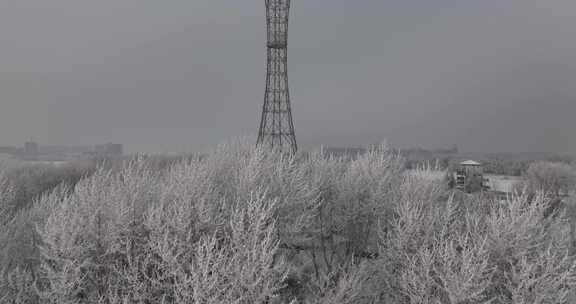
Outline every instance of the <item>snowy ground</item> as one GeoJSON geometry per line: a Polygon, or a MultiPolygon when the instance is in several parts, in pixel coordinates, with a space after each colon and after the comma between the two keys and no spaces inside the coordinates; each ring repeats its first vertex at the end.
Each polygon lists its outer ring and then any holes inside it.
{"type": "Polygon", "coordinates": [[[486,178],[488,178],[488,183],[490,190],[502,192],[511,193],[513,189],[515,184],[521,182],[521,178],[514,176],[496,175],[485,175],[486,178]]]}

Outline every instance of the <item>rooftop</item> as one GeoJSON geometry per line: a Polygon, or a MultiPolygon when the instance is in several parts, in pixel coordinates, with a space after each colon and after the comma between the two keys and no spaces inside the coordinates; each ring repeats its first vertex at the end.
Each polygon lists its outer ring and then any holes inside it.
{"type": "Polygon", "coordinates": [[[462,162],[461,161],[460,165],[467,166],[482,166],[480,165],[482,164],[472,160],[467,160],[462,162]]]}

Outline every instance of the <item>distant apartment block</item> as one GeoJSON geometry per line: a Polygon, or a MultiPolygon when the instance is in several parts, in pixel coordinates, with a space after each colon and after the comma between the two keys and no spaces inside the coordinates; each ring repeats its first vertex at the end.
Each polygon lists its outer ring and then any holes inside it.
{"type": "Polygon", "coordinates": [[[17,154],[19,150],[17,147],[11,146],[0,146],[0,154],[16,155],[17,154]]]}
{"type": "Polygon", "coordinates": [[[37,142],[29,141],[30,142],[25,142],[23,153],[22,152],[21,158],[25,160],[38,160],[39,154],[39,147],[37,142]]]}
{"type": "Polygon", "coordinates": [[[109,143],[105,144],[97,145],[94,148],[94,154],[97,156],[115,157],[122,156],[123,154],[123,145],[121,144],[109,143]]]}

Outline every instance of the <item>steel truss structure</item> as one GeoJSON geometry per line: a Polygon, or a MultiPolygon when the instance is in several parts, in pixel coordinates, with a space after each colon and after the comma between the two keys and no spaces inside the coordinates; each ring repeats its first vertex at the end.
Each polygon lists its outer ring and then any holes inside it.
{"type": "Polygon", "coordinates": [[[287,68],[287,52],[288,26],[290,6],[290,0],[265,0],[267,21],[267,68],[265,94],[258,135],[257,144],[264,144],[285,151],[296,153],[297,147],[291,110],[287,68]]]}

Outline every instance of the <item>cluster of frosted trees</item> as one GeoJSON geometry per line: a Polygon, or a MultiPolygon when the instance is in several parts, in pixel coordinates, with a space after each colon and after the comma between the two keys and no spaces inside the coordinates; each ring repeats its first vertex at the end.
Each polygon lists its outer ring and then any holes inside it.
{"type": "Polygon", "coordinates": [[[319,304],[370,303],[424,304],[523,303],[572,303],[576,284],[576,260],[574,256],[572,222],[567,208],[557,208],[551,212],[545,195],[517,196],[504,203],[481,197],[453,196],[439,180],[429,178],[430,172],[426,169],[406,175],[402,158],[381,147],[352,160],[325,157],[320,151],[304,156],[291,157],[254,148],[239,141],[221,145],[206,157],[185,159],[160,170],[144,157],[136,158],[115,169],[102,167],[72,185],[65,183],[36,198],[25,208],[13,209],[17,186],[3,172],[0,179],[0,303],[271,303],[315,303],[319,304]]]}

